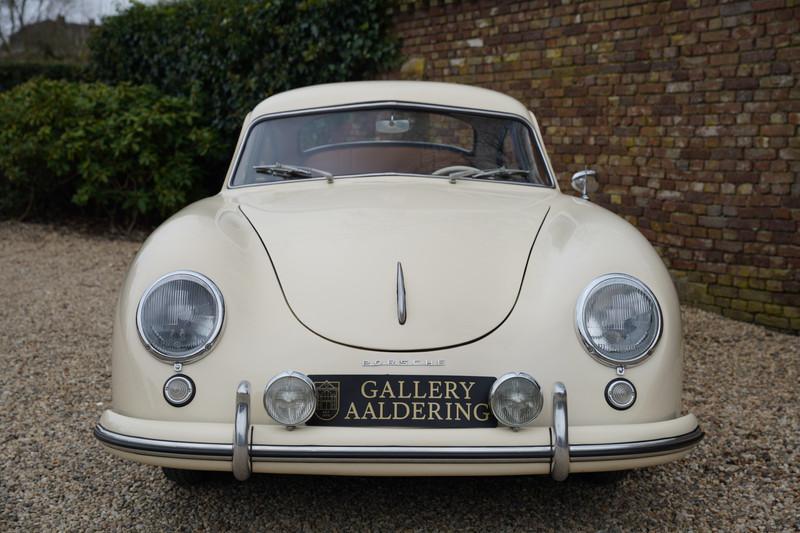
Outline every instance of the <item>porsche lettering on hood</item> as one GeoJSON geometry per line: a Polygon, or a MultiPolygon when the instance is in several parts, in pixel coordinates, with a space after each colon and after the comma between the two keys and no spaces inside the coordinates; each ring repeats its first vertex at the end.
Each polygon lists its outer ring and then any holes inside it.
{"type": "Polygon", "coordinates": [[[437,349],[468,343],[484,336],[502,324],[515,305],[533,243],[555,193],[553,189],[521,186],[500,188],[491,183],[465,182],[451,184],[446,180],[406,177],[338,179],[333,185],[320,180],[293,187],[291,193],[274,186],[241,198],[241,209],[259,235],[270,257],[265,257],[265,269],[271,261],[289,306],[298,320],[315,333],[337,343],[379,351],[413,351],[437,349]],[[398,263],[402,264],[404,322],[398,319],[398,263]]]}

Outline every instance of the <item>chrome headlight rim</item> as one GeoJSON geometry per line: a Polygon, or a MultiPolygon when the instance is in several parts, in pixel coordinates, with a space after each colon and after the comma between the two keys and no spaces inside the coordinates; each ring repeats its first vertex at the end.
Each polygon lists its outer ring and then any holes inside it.
{"type": "Polygon", "coordinates": [[[274,421],[278,424],[291,428],[303,425],[314,416],[318,402],[317,390],[315,384],[308,376],[301,372],[292,370],[288,370],[279,373],[269,380],[266,385],[262,397],[262,403],[268,415],[274,421]],[[278,381],[285,378],[297,378],[304,382],[310,388],[313,393],[313,406],[308,416],[304,419],[293,424],[286,424],[276,419],[268,403],[268,394],[270,387],[278,381]]]}
{"type": "Polygon", "coordinates": [[[663,325],[663,317],[660,303],[648,286],[632,275],[621,273],[610,273],[595,278],[585,287],[577,301],[576,310],[575,327],[582,344],[589,355],[599,362],[607,366],[617,368],[621,367],[626,368],[639,365],[652,355],[661,337],[663,325]],[[625,360],[615,359],[610,355],[605,353],[592,342],[585,324],[585,310],[588,300],[595,290],[609,281],[614,281],[634,287],[640,290],[652,301],[656,314],[656,331],[651,341],[643,351],[636,357],[625,360]]]}
{"type": "Polygon", "coordinates": [[[493,415],[502,426],[514,428],[525,427],[532,425],[537,419],[542,412],[544,401],[542,389],[537,380],[531,375],[525,372],[509,372],[497,378],[490,389],[489,396],[489,406],[493,415]],[[497,416],[494,403],[497,391],[503,383],[514,378],[520,378],[525,379],[533,383],[539,391],[538,400],[538,408],[533,415],[530,420],[522,424],[511,424],[497,416]]]}
{"type": "Polygon", "coordinates": [[[146,350],[157,359],[169,364],[179,363],[184,364],[195,362],[209,353],[214,347],[223,327],[225,318],[225,307],[222,293],[213,281],[204,275],[192,270],[176,270],[163,275],[151,284],[141,297],[137,306],[136,319],[137,332],[146,350]],[[142,317],[144,303],[153,292],[163,285],[175,279],[189,279],[202,285],[213,296],[217,317],[210,336],[202,345],[195,349],[179,356],[169,354],[160,350],[149,342],[144,333],[142,317]]]}

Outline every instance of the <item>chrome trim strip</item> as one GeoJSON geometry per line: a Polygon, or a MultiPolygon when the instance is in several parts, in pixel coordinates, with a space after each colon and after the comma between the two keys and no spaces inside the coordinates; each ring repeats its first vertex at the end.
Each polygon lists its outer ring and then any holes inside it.
{"type": "Polygon", "coordinates": [[[644,441],[598,444],[586,444],[570,445],[570,460],[583,462],[605,460],[627,459],[641,457],[649,457],[676,453],[693,447],[703,439],[704,434],[698,425],[693,431],[683,435],[644,441]]]}
{"type": "Polygon", "coordinates": [[[235,478],[240,481],[246,481],[250,476],[252,472],[249,448],[249,438],[251,430],[250,425],[250,383],[247,381],[242,381],[237,388],[236,397],[236,407],[234,425],[233,447],[232,452],[232,471],[235,478]]]}
{"type": "Polygon", "coordinates": [[[230,461],[232,457],[233,444],[186,442],[138,437],[121,434],[109,430],[98,424],[94,430],[94,436],[103,443],[121,451],[151,456],[176,457],[191,459],[230,461]]]}
{"type": "Polygon", "coordinates": [[[401,262],[397,261],[396,285],[397,301],[397,309],[398,321],[400,325],[404,325],[407,318],[406,295],[403,270],[401,262]]]}
{"type": "Polygon", "coordinates": [[[551,449],[549,445],[510,447],[503,446],[491,447],[469,446],[301,446],[276,445],[252,445],[252,460],[262,462],[403,462],[441,462],[445,463],[462,462],[469,463],[518,462],[523,463],[548,462],[551,454],[551,449]]]}
{"type": "MultiPolygon", "coordinates": [[[[324,112],[330,112],[345,111],[353,109],[367,109],[385,107],[393,107],[409,109],[427,109],[443,111],[468,113],[493,117],[501,117],[520,121],[529,129],[530,137],[545,163],[549,183],[545,184],[483,180],[483,182],[503,183],[545,188],[556,189],[557,179],[554,172],[547,163],[547,156],[543,145],[536,134],[535,128],[532,123],[530,117],[513,113],[480,109],[441,105],[419,102],[397,101],[388,100],[382,101],[365,102],[328,106],[314,107],[296,110],[264,114],[254,118],[249,125],[243,140],[234,154],[231,161],[236,163],[231,165],[225,181],[225,189],[231,190],[250,187],[268,185],[288,182],[282,181],[254,184],[234,185],[233,180],[241,162],[241,158],[245,147],[254,127],[260,122],[271,119],[324,112]]],[[[374,174],[349,175],[352,176],[370,176],[374,174]]],[[[308,178],[302,182],[320,178],[308,178]]],[[[425,177],[432,177],[427,175],[419,175],[425,177]]]]}
{"type": "MultiPolygon", "coordinates": [[[[449,463],[453,462],[476,463],[506,462],[515,463],[549,462],[554,453],[550,445],[519,447],[502,446],[488,447],[449,447],[373,446],[294,446],[250,445],[251,460],[262,462],[356,462],[372,463],[385,462],[393,463],[416,462],[449,463]]],[[[104,444],[118,450],[136,454],[196,460],[232,461],[233,444],[200,443],[162,440],[128,436],[111,431],[97,425],[94,431],[95,437],[104,444]]],[[[588,444],[569,445],[571,461],[597,461],[651,457],[684,451],[696,445],[705,436],[698,426],[691,432],[684,435],[646,441],[592,445],[588,444]]]]}
{"type": "Polygon", "coordinates": [[[567,392],[563,383],[559,382],[554,384],[553,401],[553,452],[550,471],[552,478],[556,481],[563,481],[568,477],[570,468],[570,455],[571,449],[569,444],[568,431],[568,419],[567,392]]]}

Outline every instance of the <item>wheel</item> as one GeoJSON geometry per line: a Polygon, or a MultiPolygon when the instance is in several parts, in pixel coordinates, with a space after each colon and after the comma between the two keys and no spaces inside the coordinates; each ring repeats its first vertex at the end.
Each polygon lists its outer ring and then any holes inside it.
{"type": "Polygon", "coordinates": [[[163,474],[167,479],[180,486],[191,486],[204,483],[211,478],[211,472],[191,470],[162,467],[163,474]]]}

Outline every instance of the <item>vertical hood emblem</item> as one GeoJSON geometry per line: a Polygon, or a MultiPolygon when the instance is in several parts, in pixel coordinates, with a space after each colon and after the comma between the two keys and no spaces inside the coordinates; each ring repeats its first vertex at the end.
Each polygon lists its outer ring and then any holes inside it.
{"type": "Polygon", "coordinates": [[[401,325],[405,324],[407,316],[406,303],[406,294],[404,282],[404,277],[402,265],[398,260],[397,267],[396,283],[397,305],[397,310],[398,320],[401,325]]]}

